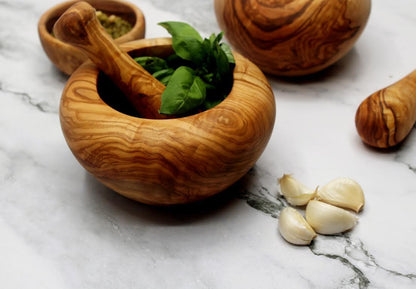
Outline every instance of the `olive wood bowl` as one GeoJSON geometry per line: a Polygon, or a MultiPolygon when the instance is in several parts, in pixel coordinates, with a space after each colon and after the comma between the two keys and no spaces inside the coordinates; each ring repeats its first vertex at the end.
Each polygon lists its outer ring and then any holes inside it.
{"type": "Polygon", "coordinates": [[[215,12],[219,26],[224,32],[232,47],[257,64],[264,72],[279,76],[298,76],[311,74],[326,68],[342,58],[354,45],[365,28],[371,9],[371,0],[249,0],[214,0],[215,12]]]}
{"type": "MultiPolygon", "coordinates": [[[[52,30],[55,23],[60,16],[70,7],[74,4],[81,1],[75,0],[61,3],[47,10],[41,17],[38,23],[38,33],[43,48],[49,58],[56,67],[65,74],[70,75],[84,62],[89,58],[78,48],[59,40],[52,35],[52,30]]],[[[145,19],[141,10],[136,6],[128,2],[120,0],[83,0],[87,2],[97,10],[103,11],[104,13],[117,15],[132,24],[132,28],[129,32],[114,40],[117,43],[123,43],[144,38],[145,32],[145,19]]]]}
{"type": "MultiPolygon", "coordinates": [[[[214,108],[192,115],[179,118],[165,119],[148,119],[130,115],[111,104],[110,98],[120,97],[115,89],[110,89],[111,81],[90,61],[85,62],[71,75],[63,92],[60,105],[60,119],[63,133],[69,147],[82,166],[102,183],[125,197],[147,204],[160,205],[182,204],[200,200],[221,192],[241,178],[256,162],[264,150],[270,138],[275,123],[275,102],[273,92],[266,78],[258,67],[238,53],[234,53],[236,64],[233,74],[233,87],[227,98],[214,108]]],[[[143,55],[165,57],[172,53],[171,39],[159,38],[139,40],[119,45],[121,49],[133,57],[143,55]]]]}

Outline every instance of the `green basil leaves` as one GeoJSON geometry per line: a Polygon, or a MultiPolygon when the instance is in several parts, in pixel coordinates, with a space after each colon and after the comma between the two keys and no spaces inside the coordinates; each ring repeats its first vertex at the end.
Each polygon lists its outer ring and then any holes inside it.
{"type": "Polygon", "coordinates": [[[183,59],[191,61],[194,63],[199,64],[203,61],[204,55],[204,51],[202,45],[203,40],[199,33],[195,29],[188,25],[184,23],[178,22],[163,22],[165,23],[158,23],[167,30],[172,36],[172,45],[174,50],[177,55],[183,59]]]}
{"type": "Polygon", "coordinates": [[[235,65],[235,61],[230,48],[227,44],[221,43],[223,32],[217,35],[213,34],[204,40],[194,28],[187,24],[182,22],[164,22],[159,24],[166,29],[172,36],[172,44],[175,54],[172,55],[165,59],[145,56],[134,58],[140,65],[166,86],[166,88],[162,95],[162,102],[160,110],[160,114],[177,115],[189,114],[193,112],[211,108],[221,102],[228,94],[232,88],[233,78],[232,73],[235,65]]]}
{"type": "Polygon", "coordinates": [[[201,105],[205,101],[206,95],[206,86],[200,77],[195,75],[195,72],[190,68],[185,66],[181,66],[174,72],[162,96],[162,102],[160,110],[161,114],[178,114],[183,114],[201,105]]]}

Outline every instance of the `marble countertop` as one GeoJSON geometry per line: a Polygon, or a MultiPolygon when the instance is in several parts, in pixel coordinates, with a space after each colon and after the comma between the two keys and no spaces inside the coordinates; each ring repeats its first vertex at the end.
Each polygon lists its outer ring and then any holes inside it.
{"type": "MultiPolygon", "coordinates": [[[[399,148],[386,152],[377,151],[363,145],[355,130],[354,118],[357,107],[365,97],[403,77],[414,69],[416,64],[416,2],[412,0],[373,0],[371,15],[367,27],[352,51],[343,59],[325,71],[314,76],[292,81],[270,77],[277,104],[276,126],[268,147],[253,169],[239,182],[229,190],[204,202],[184,207],[156,208],[131,201],[102,186],[80,166],[67,147],[60,128],[58,113],[59,98],[67,78],[55,69],[42,50],[37,33],[37,23],[42,13],[60,1],[5,0],[0,3],[0,157],[0,288],[18,288],[234,288],[416,288],[416,131],[399,148]],[[338,176],[352,177],[362,185],[366,198],[366,205],[355,228],[349,232],[335,236],[320,236],[309,246],[293,246],[284,241],[278,232],[278,214],[285,204],[276,181],[285,173],[291,173],[309,187],[323,184],[338,176]]],[[[203,34],[219,31],[211,0],[133,0],[146,15],[147,37],[169,36],[157,23],[168,20],[179,20],[191,23],[203,34]]]]}

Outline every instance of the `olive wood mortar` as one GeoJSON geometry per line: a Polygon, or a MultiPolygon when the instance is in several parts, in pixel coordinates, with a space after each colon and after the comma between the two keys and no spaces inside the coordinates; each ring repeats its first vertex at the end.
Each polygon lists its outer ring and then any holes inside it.
{"type": "MultiPolygon", "coordinates": [[[[266,147],[274,127],[275,115],[275,104],[273,92],[266,78],[258,67],[238,53],[234,53],[236,64],[233,74],[233,85],[230,93],[225,100],[215,107],[204,112],[180,118],[164,119],[152,119],[132,116],[117,110],[106,103],[103,99],[121,96],[105,95],[104,82],[99,68],[90,61],[85,62],[70,77],[62,95],[60,106],[60,118],[62,130],[67,143],[74,155],[83,167],[105,185],[124,196],[147,204],[166,205],[194,202],[221,192],[241,178],[256,162],[266,147]]],[[[125,51],[132,57],[143,56],[153,56],[166,57],[172,53],[171,39],[160,38],[134,41],[120,45],[120,51],[111,52],[117,62],[121,53],[125,51]]],[[[110,73],[118,82],[124,78],[114,75],[126,73],[137,75],[144,70],[137,64],[129,66],[128,71],[114,71],[110,73]]],[[[133,90],[137,87],[151,85],[156,80],[149,79],[146,74],[143,83],[139,83],[125,86],[133,90]]],[[[92,28],[90,32],[94,34],[89,39],[100,41],[100,33],[92,28]]],[[[106,69],[121,68],[109,64],[106,69]]],[[[140,99],[144,101],[147,97],[145,93],[140,99]]],[[[147,109],[155,110],[148,104],[147,109]]],[[[150,97],[158,97],[156,93],[150,97]]],[[[81,16],[86,16],[78,10],[81,16]]]]}
{"type": "Polygon", "coordinates": [[[357,131],[364,143],[377,148],[390,148],[399,145],[408,135],[414,126],[416,121],[416,70],[415,70],[398,81],[368,96],[359,106],[356,113],[355,120],[357,131]]]}
{"type": "MultiPolygon", "coordinates": [[[[71,75],[75,69],[88,59],[88,56],[83,53],[81,49],[61,41],[52,35],[52,30],[55,23],[60,16],[70,7],[80,1],[76,0],[74,1],[67,1],[54,6],[44,13],[39,20],[38,25],[38,33],[43,48],[46,54],[51,61],[59,70],[68,75],[71,75]]],[[[113,14],[121,17],[132,25],[132,29],[128,32],[115,40],[118,44],[143,38],[145,34],[145,20],[142,11],[136,6],[126,1],[118,0],[84,0],[96,9],[108,14],[113,14]]]]}
{"type": "Polygon", "coordinates": [[[353,46],[365,28],[370,13],[371,5],[371,0],[271,0],[267,1],[261,0],[215,0],[215,11],[218,23],[233,48],[240,52],[260,67],[264,72],[281,76],[293,76],[306,75],[322,70],[342,58],[353,46]]]}

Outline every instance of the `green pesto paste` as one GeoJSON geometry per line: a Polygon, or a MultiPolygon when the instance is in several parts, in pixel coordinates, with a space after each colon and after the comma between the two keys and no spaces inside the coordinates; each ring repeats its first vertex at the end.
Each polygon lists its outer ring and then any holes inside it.
{"type": "Polygon", "coordinates": [[[106,15],[108,14],[101,12],[103,11],[96,11],[96,15],[102,26],[104,27],[108,34],[110,34],[113,39],[115,39],[129,32],[132,28],[131,24],[120,17],[119,17],[115,15],[106,15]]]}

